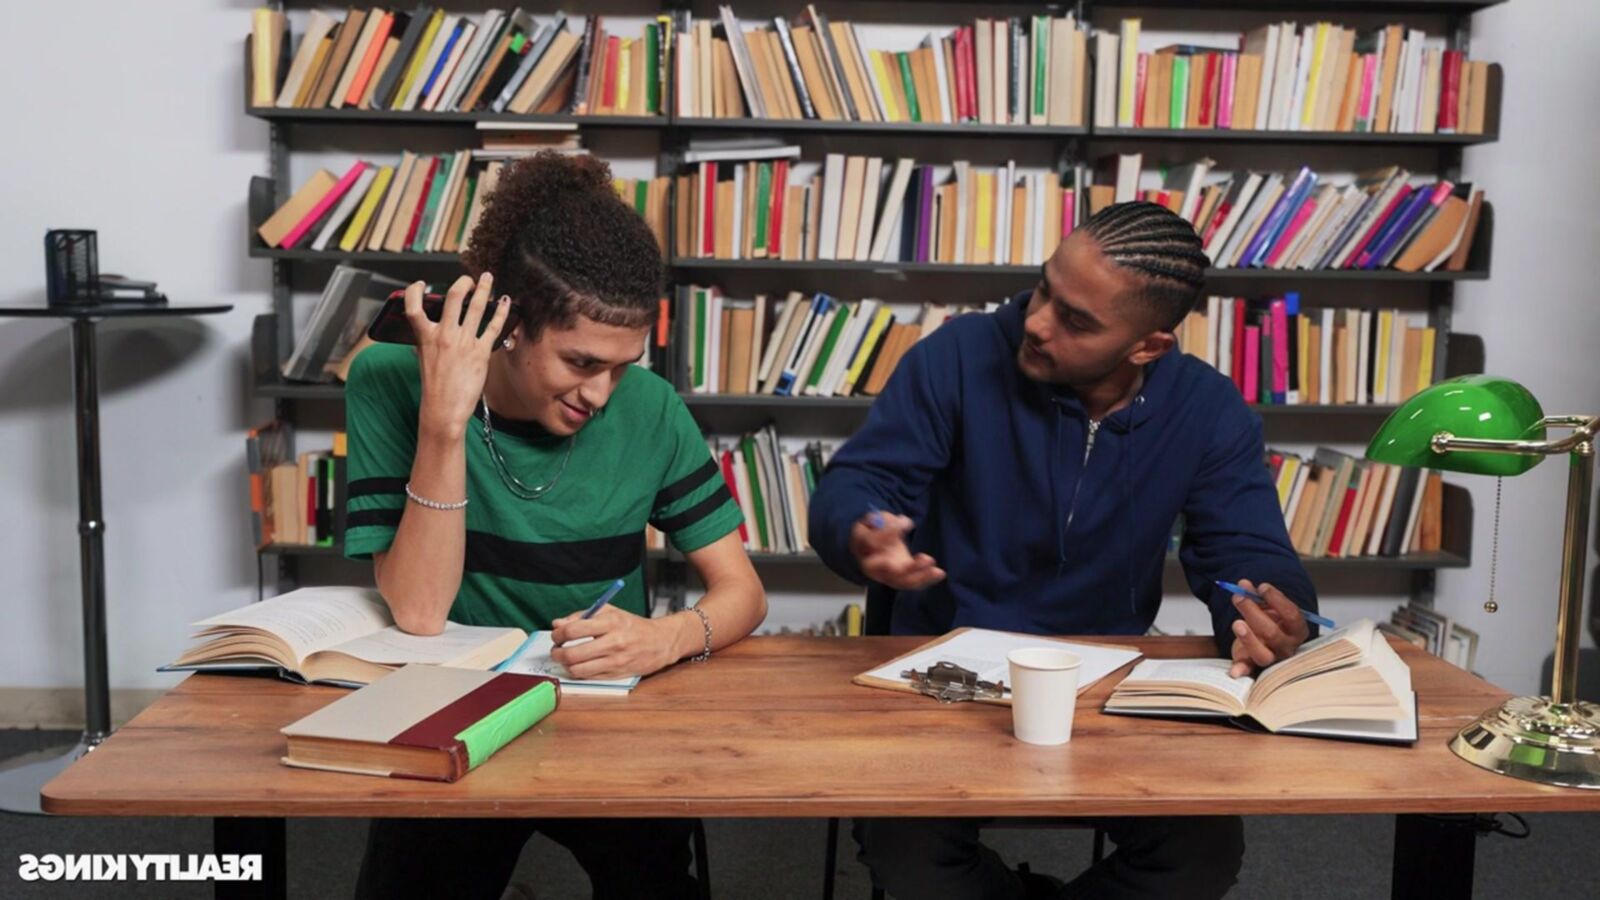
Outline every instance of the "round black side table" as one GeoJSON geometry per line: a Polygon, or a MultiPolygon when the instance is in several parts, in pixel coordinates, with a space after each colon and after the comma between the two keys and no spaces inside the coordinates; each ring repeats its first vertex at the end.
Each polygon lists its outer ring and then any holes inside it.
{"type": "Polygon", "coordinates": [[[108,678],[103,539],[105,524],[102,514],[96,323],[105,319],[174,317],[219,314],[233,309],[227,304],[188,305],[110,302],[79,306],[41,304],[0,304],[0,317],[58,318],[70,322],[76,431],[85,685],[85,730],[77,743],[69,748],[40,751],[9,761],[0,772],[0,811],[40,814],[39,795],[41,787],[69,764],[93,749],[111,733],[108,678]]]}

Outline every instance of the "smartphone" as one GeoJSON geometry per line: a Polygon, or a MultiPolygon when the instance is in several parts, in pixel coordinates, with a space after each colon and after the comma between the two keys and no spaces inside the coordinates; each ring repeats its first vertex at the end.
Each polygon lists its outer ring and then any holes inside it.
{"type": "MultiPolygon", "coordinates": [[[[390,294],[367,330],[368,337],[379,343],[416,344],[416,335],[405,312],[405,292],[403,288],[390,294]]],[[[441,322],[445,301],[444,295],[430,292],[424,294],[423,305],[424,315],[433,322],[441,322]]],[[[518,318],[515,305],[509,311],[504,325],[493,346],[495,350],[501,349],[502,343],[515,329],[518,318]]],[[[485,310],[483,325],[487,325],[493,314],[493,306],[485,310]]],[[[462,320],[464,323],[470,302],[464,301],[462,305],[462,320]]]]}

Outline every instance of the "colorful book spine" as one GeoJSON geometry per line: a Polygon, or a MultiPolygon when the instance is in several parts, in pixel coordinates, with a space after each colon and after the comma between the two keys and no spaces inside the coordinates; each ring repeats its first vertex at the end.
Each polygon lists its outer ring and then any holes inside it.
{"type": "MultiPolygon", "coordinates": [[[[1247,325],[1244,329],[1244,347],[1241,391],[1247,402],[1257,402],[1259,395],[1260,347],[1260,327],[1256,325],[1247,325]]],[[[1240,304],[1241,311],[1244,304],[1240,304]]]]}
{"type": "Polygon", "coordinates": [[[1222,56],[1217,117],[1217,128],[1231,129],[1233,125],[1233,107],[1237,73],[1238,55],[1233,53],[1227,53],[1222,56]]]}
{"type": "Polygon", "coordinates": [[[1252,238],[1239,258],[1239,267],[1249,267],[1257,264],[1259,256],[1282,229],[1294,208],[1298,206],[1305,194],[1315,184],[1316,176],[1308,167],[1302,166],[1289,188],[1284,191],[1272,208],[1261,227],[1252,238]]]}
{"type": "Polygon", "coordinates": [[[434,65],[425,80],[419,96],[426,97],[432,90],[435,82],[444,70],[455,43],[460,39],[467,22],[464,17],[452,30],[441,48],[434,65]]]}
{"type": "Polygon", "coordinates": [[[1373,107],[1375,96],[1374,88],[1377,69],[1377,55],[1368,53],[1362,56],[1360,97],[1358,106],[1359,110],[1354,129],[1359,132],[1372,131],[1373,107]]]}
{"type": "Polygon", "coordinates": [[[1287,401],[1289,362],[1289,326],[1286,302],[1282,299],[1273,299],[1269,305],[1271,327],[1273,336],[1272,347],[1273,355],[1271,368],[1272,378],[1271,390],[1272,402],[1276,404],[1283,404],[1287,401]]]}
{"type": "Polygon", "coordinates": [[[302,220],[287,233],[279,246],[286,249],[292,249],[309,231],[343,196],[359,178],[369,165],[363,161],[356,161],[325,196],[315,204],[302,220]]]}
{"type": "Polygon", "coordinates": [[[1171,93],[1168,128],[1181,129],[1186,126],[1188,86],[1191,67],[1191,58],[1186,55],[1178,55],[1172,60],[1171,93]]]}
{"type": "Polygon", "coordinates": [[[1410,196],[1413,190],[1412,186],[1403,186],[1390,200],[1386,207],[1373,222],[1357,244],[1350,252],[1343,268],[1356,268],[1358,257],[1372,241],[1374,237],[1386,227],[1397,209],[1401,207],[1410,196]]]}
{"type": "Polygon", "coordinates": [[[340,249],[345,252],[353,251],[361,236],[365,231],[380,201],[386,194],[395,171],[393,166],[381,166],[372,184],[340,242],[340,249]]]}
{"type": "Polygon", "coordinates": [[[1441,181],[1431,190],[1424,188],[1414,191],[1409,202],[1399,213],[1391,217],[1388,227],[1376,237],[1369,248],[1358,256],[1357,267],[1365,269],[1375,269],[1385,256],[1409,230],[1411,226],[1426,209],[1443,201],[1453,186],[1449,181],[1441,181]]]}
{"type": "Polygon", "coordinates": [[[932,262],[932,254],[934,183],[934,169],[930,166],[922,166],[919,175],[919,209],[917,219],[916,248],[916,262],[932,262]]]}
{"type": "Polygon", "coordinates": [[[908,120],[912,122],[921,122],[925,120],[923,105],[929,98],[919,98],[915,86],[915,80],[911,69],[910,54],[902,51],[893,54],[893,58],[896,64],[906,98],[908,120]]]}
{"type": "Polygon", "coordinates": [[[1293,242],[1301,229],[1314,213],[1318,205],[1313,196],[1300,205],[1287,226],[1274,243],[1265,260],[1267,268],[1277,268],[1284,253],[1293,242]]]}
{"type": "Polygon", "coordinates": [[[1137,127],[1143,125],[1146,102],[1146,87],[1148,82],[1150,53],[1140,53],[1137,57],[1134,102],[1133,125],[1137,127]]]}

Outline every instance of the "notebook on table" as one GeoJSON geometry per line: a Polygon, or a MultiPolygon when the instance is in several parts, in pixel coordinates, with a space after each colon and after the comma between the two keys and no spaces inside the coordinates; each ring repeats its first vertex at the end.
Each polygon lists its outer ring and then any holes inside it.
{"type": "Polygon", "coordinates": [[[550,658],[554,645],[550,631],[537,631],[532,636],[532,640],[525,650],[503,664],[501,671],[550,677],[558,680],[564,691],[570,694],[586,694],[610,696],[625,696],[641,681],[638,675],[615,679],[577,679],[563,666],[550,658]]]}

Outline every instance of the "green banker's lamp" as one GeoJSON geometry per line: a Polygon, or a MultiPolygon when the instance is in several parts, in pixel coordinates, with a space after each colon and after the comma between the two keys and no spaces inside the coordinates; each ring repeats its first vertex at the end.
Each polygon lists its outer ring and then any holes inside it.
{"type": "MultiPolygon", "coordinates": [[[[1533,468],[1544,456],[1566,454],[1570,462],[1553,677],[1550,697],[1517,696],[1478,717],[1452,740],[1451,749],[1462,758],[1485,769],[1541,783],[1600,789],[1600,706],[1577,699],[1576,692],[1580,624],[1594,458],[1594,434],[1600,426],[1600,416],[1546,416],[1530,392],[1512,380],[1485,375],[1470,375],[1445,381],[1418,392],[1384,422],[1366,450],[1368,459],[1399,465],[1498,476],[1519,475],[1533,468]],[[1547,439],[1546,428],[1570,430],[1564,438],[1547,439]]],[[[1496,608],[1492,599],[1484,605],[1490,613],[1496,608]]]]}

